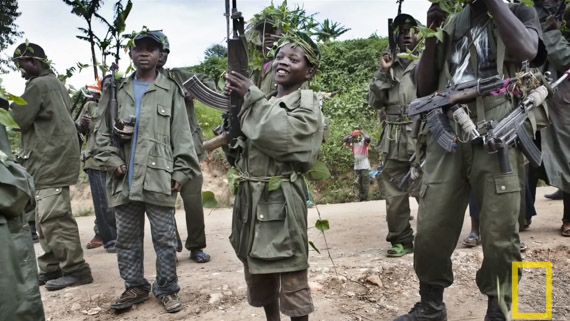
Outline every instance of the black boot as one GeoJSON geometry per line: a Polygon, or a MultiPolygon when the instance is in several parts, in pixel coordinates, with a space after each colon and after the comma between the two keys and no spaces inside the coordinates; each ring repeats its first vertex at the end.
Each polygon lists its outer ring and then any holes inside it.
{"type": "Polygon", "coordinates": [[[28,223],[30,227],[31,234],[33,242],[34,243],[38,243],[39,241],[39,239],[36,228],[35,221],[30,221],[28,223]]]}
{"type": "Polygon", "coordinates": [[[59,290],[68,287],[77,286],[92,283],[93,279],[90,268],[88,265],[82,269],[60,277],[56,279],[50,280],[45,283],[45,288],[50,291],[59,290]]]}
{"type": "Polygon", "coordinates": [[[47,281],[54,280],[59,278],[62,276],[62,272],[61,270],[57,270],[57,271],[45,273],[40,273],[38,276],[38,282],[39,286],[45,285],[47,281]]]}
{"type": "Polygon", "coordinates": [[[501,309],[499,303],[498,298],[494,296],[489,296],[488,299],[488,307],[486,315],[484,320],[487,321],[502,321],[506,320],[506,319],[505,315],[501,309]]]}
{"type": "Polygon", "coordinates": [[[420,282],[420,288],[421,302],[416,303],[409,313],[398,317],[392,321],[447,321],[447,314],[445,305],[443,302],[443,293],[444,289],[442,287],[429,285],[420,282]]]}
{"type": "Polygon", "coordinates": [[[545,194],[544,197],[553,200],[562,200],[563,198],[563,194],[562,190],[558,189],[557,191],[550,194],[545,194]]]}

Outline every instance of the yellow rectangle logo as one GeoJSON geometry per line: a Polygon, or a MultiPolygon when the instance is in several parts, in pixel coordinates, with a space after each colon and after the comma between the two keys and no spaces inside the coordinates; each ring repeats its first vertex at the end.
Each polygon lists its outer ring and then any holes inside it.
{"type": "Polygon", "coordinates": [[[512,293],[513,297],[512,314],[512,319],[552,319],[552,262],[512,262],[512,293]],[[518,268],[544,268],[546,272],[546,313],[525,313],[519,312],[518,287],[518,268]]]}

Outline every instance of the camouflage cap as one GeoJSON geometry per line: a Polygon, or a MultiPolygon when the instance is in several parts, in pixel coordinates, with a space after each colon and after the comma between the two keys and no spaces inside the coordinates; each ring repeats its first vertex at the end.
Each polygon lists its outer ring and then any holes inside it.
{"type": "Polygon", "coordinates": [[[32,43],[21,43],[15,50],[13,55],[13,59],[32,58],[41,59],[39,60],[45,61],[47,58],[43,49],[39,45],[32,43]]]}
{"type": "Polygon", "coordinates": [[[166,50],[166,44],[164,39],[166,38],[162,32],[157,30],[149,31],[151,30],[143,30],[137,34],[134,38],[133,40],[135,44],[135,46],[138,41],[140,41],[144,39],[149,39],[153,41],[158,45],[161,50],[166,50]]]}

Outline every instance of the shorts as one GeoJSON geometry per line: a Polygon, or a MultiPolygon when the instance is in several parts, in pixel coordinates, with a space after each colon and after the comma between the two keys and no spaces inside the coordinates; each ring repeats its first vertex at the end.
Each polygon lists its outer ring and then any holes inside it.
{"type": "Polygon", "coordinates": [[[258,307],[262,307],[269,304],[279,298],[280,310],[284,315],[291,317],[298,317],[307,315],[314,311],[314,308],[308,283],[308,270],[288,272],[264,274],[249,274],[247,265],[244,265],[244,272],[248,290],[248,302],[251,306],[258,307]]]}

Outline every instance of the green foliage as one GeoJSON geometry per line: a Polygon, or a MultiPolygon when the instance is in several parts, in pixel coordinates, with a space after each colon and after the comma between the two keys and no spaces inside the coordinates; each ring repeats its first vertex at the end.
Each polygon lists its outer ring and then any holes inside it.
{"type": "Polygon", "coordinates": [[[74,217],[79,217],[90,216],[94,214],[92,209],[90,208],[84,208],[79,210],[74,213],[73,214],[74,217]]]}
{"type": "Polygon", "coordinates": [[[227,57],[227,47],[223,45],[217,44],[213,44],[213,45],[206,49],[204,53],[206,59],[212,56],[223,58],[221,57],[227,57]]]}
{"type": "Polygon", "coordinates": [[[4,52],[7,48],[15,43],[16,39],[20,37],[22,33],[18,31],[18,27],[15,23],[15,21],[21,14],[18,10],[18,5],[17,0],[3,0],[0,9],[0,60],[0,73],[5,73],[11,70],[15,70],[14,66],[11,62],[11,57],[4,52]]]}
{"type": "Polygon", "coordinates": [[[194,100],[195,111],[201,128],[205,139],[209,139],[214,137],[213,129],[221,123],[221,118],[222,112],[207,106],[196,100],[194,100]]]}
{"type": "Polygon", "coordinates": [[[325,19],[320,25],[315,33],[319,42],[327,43],[335,39],[341,35],[349,31],[351,28],[346,28],[339,23],[333,22],[329,19],[325,19]]]}
{"type": "Polygon", "coordinates": [[[322,232],[323,232],[330,229],[329,221],[327,220],[320,219],[316,221],[315,225],[316,229],[322,232]]]}
{"type": "Polygon", "coordinates": [[[276,190],[280,188],[282,182],[280,177],[276,177],[274,176],[270,178],[268,184],[268,191],[271,191],[276,190]]]}
{"type": "Polygon", "coordinates": [[[221,57],[213,55],[206,58],[203,62],[198,65],[186,68],[189,70],[196,73],[202,73],[208,75],[215,82],[218,89],[223,88],[224,80],[222,76],[226,71],[228,62],[226,57],[221,57]]]}
{"type": "Polygon", "coordinates": [[[202,204],[204,208],[216,208],[218,204],[218,203],[213,192],[209,191],[203,191],[202,194],[202,204]]]}
{"type": "Polygon", "coordinates": [[[319,160],[318,160],[312,168],[307,172],[308,179],[315,180],[320,180],[327,179],[331,177],[331,174],[325,163],[319,160]]]}

